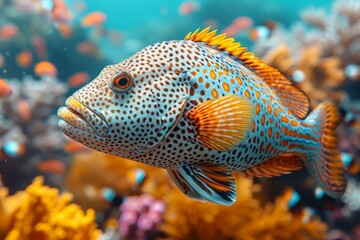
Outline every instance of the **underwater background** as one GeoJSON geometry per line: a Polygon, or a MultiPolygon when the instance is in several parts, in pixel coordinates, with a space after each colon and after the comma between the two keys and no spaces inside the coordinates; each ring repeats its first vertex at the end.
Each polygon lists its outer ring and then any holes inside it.
{"type": "Polygon", "coordinates": [[[315,1],[255,0],[150,1],[20,0],[0,0],[0,239],[173,239],[360,239],[360,0],[315,1]],[[70,94],[96,77],[105,66],[120,62],[146,46],[160,41],[182,39],[191,31],[210,26],[233,37],[268,64],[283,73],[309,96],[312,108],[326,99],[336,103],[342,114],[342,121],[338,129],[339,145],[348,183],[346,192],[340,200],[333,199],[317,188],[305,169],[279,177],[250,179],[236,174],[238,197],[236,203],[229,207],[193,200],[181,193],[171,181],[165,170],[160,169],[94,151],[66,137],[58,129],[56,112],[70,94]]]}

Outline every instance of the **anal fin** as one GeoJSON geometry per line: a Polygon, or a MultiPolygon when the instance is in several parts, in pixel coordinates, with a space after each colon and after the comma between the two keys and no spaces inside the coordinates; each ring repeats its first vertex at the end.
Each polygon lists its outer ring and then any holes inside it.
{"type": "Polygon", "coordinates": [[[241,172],[242,175],[249,177],[268,177],[279,176],[283,174],[287,174],[301,169],[304,165],[304,164],[301,158],[297,156],[288,154],[284,154],[272,158],[262,163],[245,170],[245,171],[241,172]]]}
{"type": "Polygon", "coordinates": [[[235,202],[236,198],[236,186],[234,178],[231,173],[226,167],[208,163],[207,164],[195,165],[184,165],[179,167],[178,170],[169,170],[169,173],[172,178],[177,186],[189,197],[201,200],[206,200],[218,204],[227,205],[231,205],[235,202]]]}

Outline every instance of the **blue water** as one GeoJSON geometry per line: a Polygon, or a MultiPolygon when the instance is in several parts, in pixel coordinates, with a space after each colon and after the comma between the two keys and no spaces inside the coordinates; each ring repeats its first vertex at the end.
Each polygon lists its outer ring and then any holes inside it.
{"type": "Polygon", "coordinates": [[[175,39],[183,39],[187,33],[194,30],[199,27],[205,27],[205,21],[209,19],[215,19],[219,24],[218,29],[222,30],[231,23],[234,18],[241,16],[248,16],[254,20],[255,25],[260,24],[267,20],[273,20],[287,27],[295,22],[300,20],[299,14],[303,9],[311,7],[320,7],[324,9],[329,9],[333,1],[323,0],[306,0],[300,1],[278,0],[269,1],[257,0],[224,0],[220,1],[216,0],[206,0],[192,1],[199,4],[200,9],[186,16],[181,16],[178,11],[179,6],[185,1],[180,0],[164,1],[165,0],[142,1],[137,0],[131,1],[108,1],[88,0],[86,2],[88,6],[87,12],[96,11],[102,11],[106,13],[108,17],[105,27],[118,30],[124,34],[124,42],[118,49],[114,49],[105,41],[101,44],[103,49],[113,62],[118,62],[131,55],[142,47],[160,41],[175,39]]]}

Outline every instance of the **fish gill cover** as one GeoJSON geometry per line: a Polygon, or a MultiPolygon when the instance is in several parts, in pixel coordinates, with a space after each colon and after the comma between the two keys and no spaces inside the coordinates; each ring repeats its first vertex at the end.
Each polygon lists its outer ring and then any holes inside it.
{"type": "Polygon", "coordinates": [[[360,77],[360,27],[360,0],[318,1],[303,11],[306,2],[283,5],[276,1],[266,2],[248,1],[239,2],[235,0],[217,1],[175,1],[166,4],[155,1],[149,6],[137,7],[135,2],[124,4],[116,11],[117,6],[91,1],[36,0],[32,1],[0,0],[0,173],[3,184],[0,188],[0,220],[0,238],[12,239],[49,239],[101,238],[106,239],[334,239],[359,238],[360,192],[360,123],[359,81],[360,77]],[[209,26],[234,38],[269,65],[277,69],[308,95],[312,108],[325,100],[333,100],[342,112],[342,120],[338,129],[339,147],[348,180],[347,190],[341,200],[335,200],[326,195],[322,189],[316,187],[305,170],[275,178],[249,179],[236,175],[237,191],[236,204],[228,207],[192,200],[181,193],[163,170],[115,157],[94,152],[82,145],[65,137],[57,127],[56,110],[71,93],[98,75],[105,65],[119,62],[148,45],[160,41],[185,38],[186,33],[209,26]],[[53,188],[44,186],[41,178],[31,179],[43,174],[45,183],[53,188]],[[57,192],[72,192],[74,205],[69,194],[57,192]]]}

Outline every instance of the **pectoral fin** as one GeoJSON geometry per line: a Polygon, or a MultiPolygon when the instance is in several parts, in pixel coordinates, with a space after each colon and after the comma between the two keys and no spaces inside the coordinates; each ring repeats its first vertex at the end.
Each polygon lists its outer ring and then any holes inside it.
{"type": "Polygon", "coordinates": [[[176,184],[184,193],[190,197],[201,200],[205,200],[204,199],[217,204],[227,205],[231,205],[235,202],[236,198],[236,186],[234,178],[229,170],[225,167],[219,166],[212,164],[204,164],[195,166],[191,165],[184,165],[178,168],[178,170],[169,170],[170,175],[176,184]]]}
{"type": "Polygon", "coordinates": [[[253,108],[250,102],[243,97],[231,94],[226,96],[204,102],[196,106],[187,113],[186,117],[192,121],[196,127],[197,133],[196,138],[207,147],[220,151],[228,151],[232,149],[244,139],[251,122],[253,114],[253,108]]]}
{"type": "Polygon", "coordinates": [[[168,172],[170,176],[173,181],[182,192],[189,197],[192,198],[200,200],[204,200],[187,181],[186,181],[178,170],[168,170],[168,172]]]}

